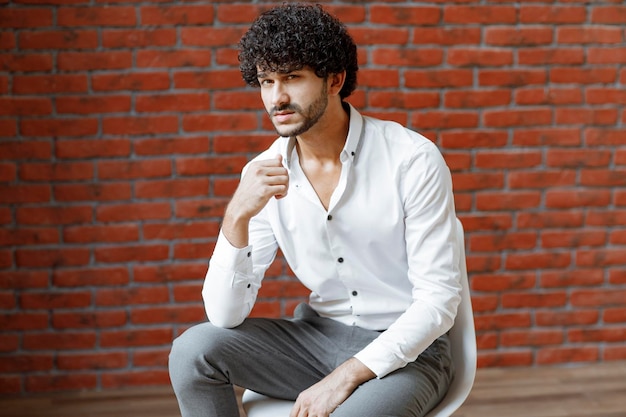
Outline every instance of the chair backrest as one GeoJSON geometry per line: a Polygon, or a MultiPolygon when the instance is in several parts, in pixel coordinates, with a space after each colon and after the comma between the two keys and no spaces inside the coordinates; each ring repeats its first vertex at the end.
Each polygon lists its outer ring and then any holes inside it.
{"type": "MultiPolygon", "coordinates": [[[[461,250],[460,264],[462,291],[462,299],[460,303],[454,325],[449,332],[452,351],[452,357],[456,370],[456,375],[446,395],[439,405],[429,412],[426,417],[448,417],[461,406],[469,394],[473,385],[476,371],[477,355],[475,331],[465,256],[464,231],[461,222],[457,219],[457,241],[461,250]]],[[[242,399],[244,409],[248,417],[288,417],[294,402],[271,398],[251,391],[245,390],[242,399]]]]}

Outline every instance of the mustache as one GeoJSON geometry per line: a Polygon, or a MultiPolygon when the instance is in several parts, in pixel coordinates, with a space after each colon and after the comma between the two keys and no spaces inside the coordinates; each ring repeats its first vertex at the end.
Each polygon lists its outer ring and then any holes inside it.
{"type": "Polygon", "coordinates": [[[294,103],[290,103],[277,107],[273,107],[270,112],[270,116],[276,115],[274,114],[278,112],[290,111],[297,112],[301,112],[302,110],[300,106],[294,103]]]}

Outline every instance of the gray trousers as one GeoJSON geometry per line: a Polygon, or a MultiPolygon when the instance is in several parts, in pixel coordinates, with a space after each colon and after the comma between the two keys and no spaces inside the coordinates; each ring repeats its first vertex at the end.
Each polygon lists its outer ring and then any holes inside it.
{"type": "MultiPolygon", "coordinates": [[[[239,417],[233,384],[276,398],[294,400],[299,393],[317,382],[376,338],[379,332],[342,324],[331,319],[319,317],[307,304],[301,304],[296,310],[293,320],[253,318],[246,319],[242,325],[232,329],[219,328],[207,322],[191,327],[175,340],[169,358],[169,369],[171,381],[183,417],[239,417]]],[[[446,393],[454,373],[450,353],[449,338],[445,335],[436,341],[412,363],[380,379],[373,379],[363,384],[341,405],[331,415],[335,417],[414,417],[421,416],[438,404],[446,393]]]]}

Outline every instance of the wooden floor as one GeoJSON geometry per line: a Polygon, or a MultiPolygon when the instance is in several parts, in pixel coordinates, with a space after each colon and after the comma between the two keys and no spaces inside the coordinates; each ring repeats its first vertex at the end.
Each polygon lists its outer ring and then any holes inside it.
{"type": "MultiPolygon", "coordinates": [[[[464,405],[455,413],[454,417],[626,417],[626,362],[613,362],[603,364],[550,368],[517,368],[479,369],[473,391],[464,405]]],[[[142,388],[113,391],[57,394],[18,399],[0,398],[0,416],[5,417],[176,417],[180,415],[171,390],[167,387],[154,388],[142,388]]]]}

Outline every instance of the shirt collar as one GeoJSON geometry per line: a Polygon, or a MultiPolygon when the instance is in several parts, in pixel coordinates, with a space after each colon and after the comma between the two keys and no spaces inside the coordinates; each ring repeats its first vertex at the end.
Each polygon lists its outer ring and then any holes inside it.
{"type": "MultiPolygon", "coordinates": [[[[348,103],[350,118],[349,129],[346,141],[343,149],[340,155],[340,161],[343,163],[350,161],[354,162],[356,157],[359,144],[361,139],[363,126],[363,117],[352,105],[348,103]]],[[[292,159],[293,152],[295,152],[295,147],[296,141],[295,137],[284,137],[282,152],[284,164],[289,170],[292,159]]]]}

